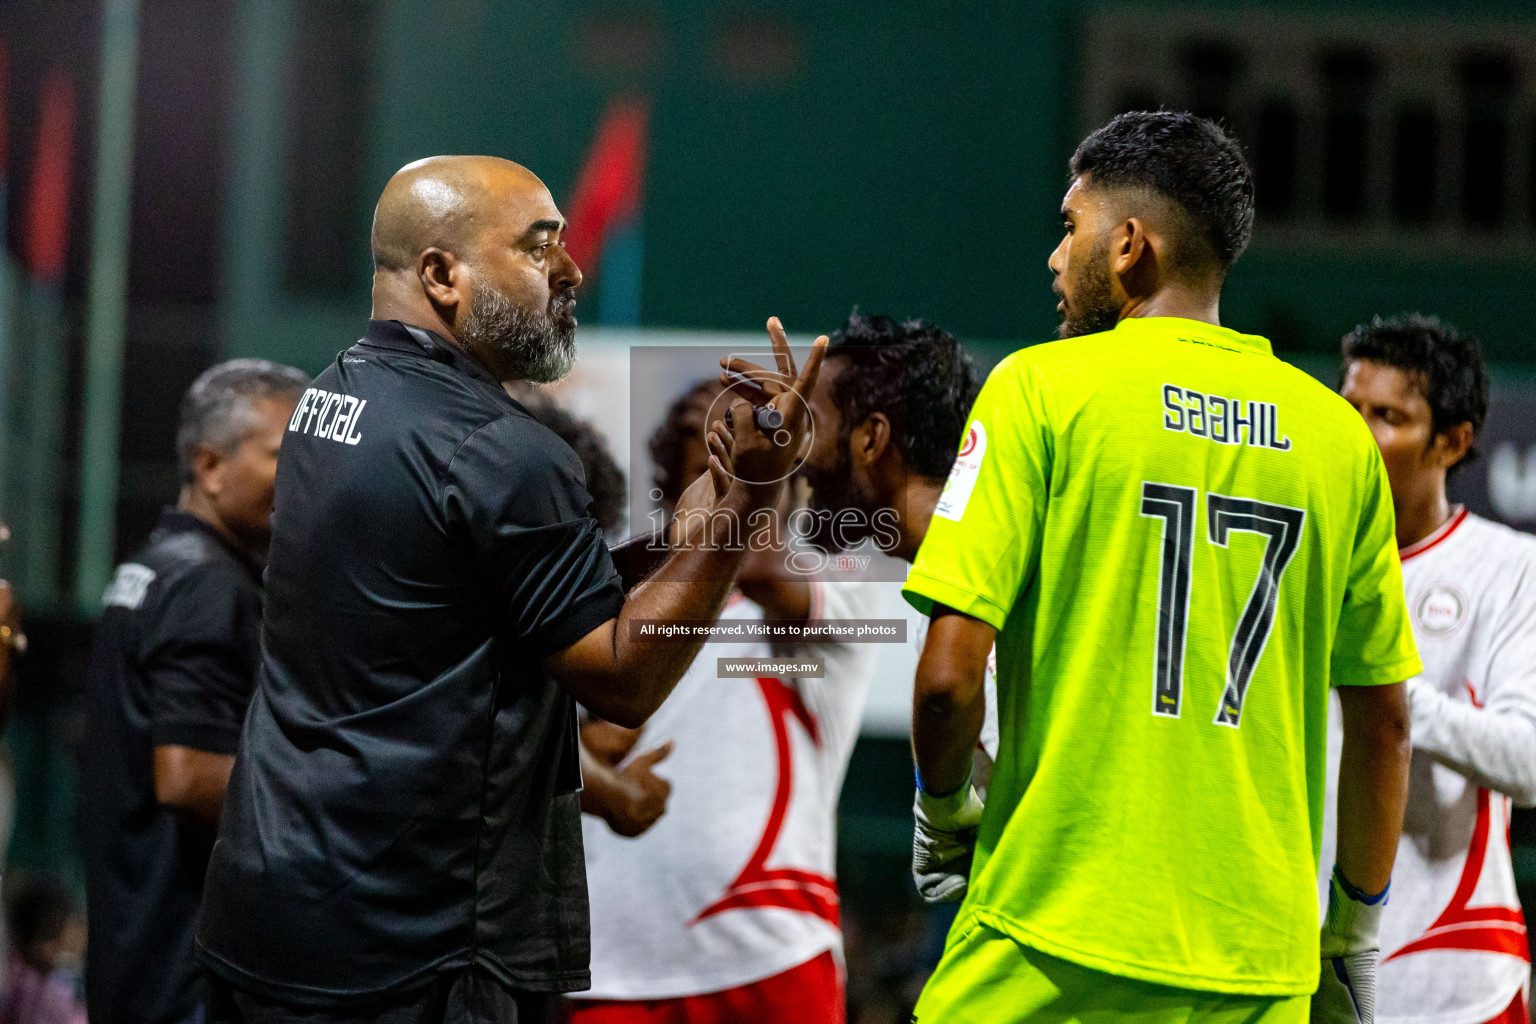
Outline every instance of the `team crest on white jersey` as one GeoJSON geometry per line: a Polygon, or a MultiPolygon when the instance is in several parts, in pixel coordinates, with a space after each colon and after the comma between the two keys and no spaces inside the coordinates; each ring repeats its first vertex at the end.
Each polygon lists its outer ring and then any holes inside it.
{"type": "Polygon", "coordinates": [[[1468,598],[1459,586],[1449,583],[1436,583],[1423,590],[1413,604],[1413,615],[1416,622],[1425,634],[1436,637],[1449,635],[1455,632],[1465,620],[1468,606],[1468,598]]]}

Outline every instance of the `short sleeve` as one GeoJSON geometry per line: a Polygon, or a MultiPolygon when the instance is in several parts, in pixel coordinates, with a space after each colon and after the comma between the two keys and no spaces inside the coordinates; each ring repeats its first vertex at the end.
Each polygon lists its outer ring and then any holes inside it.
{"type": "Polygon", "coordinates": [[[1047,505],[1053,445],[1053,438],[1045,408],[1046,391],[1031,365],[1017,354],[995,368],[977,399],[959,452],[902,593],[917,610],[928,615],[936,602],[981,619],[1000,630],[1035,567],[1047,505]]]}
{"type": "Polygon", "coordinates": [[[443,512],[450,528],[465,538],[471,558],[507,611],[506,623],[524,655],[537,658],[567,647],[619,613],[624,600],[620,581],[600,528],[590,513],[591,499],[585,489],[578,457],[556,435],[525,416],[508,415],[477,430],[460,446],[447,471],[443,489],[443,512]]]}
{"type": "Polygon", "coordinates": [[[261,619],[260,597],[254,586],[238,576],[240,569],[214,561],[194,566],[169,582],[146,632],[140,658],[150,700],[151,740],[155,746],[178,745],[216,754],[234,754],[252,692],[259,655],[261,619]]]}
{"type": "Polygon", "coordinates": [[[1380,457],[1372,444],[1366,463],[1366,477],[1350,563],[1348,580],[1331,656],[1331,680],[1334,686],[1363,685],[1386,685],[1402,682],[1422,671],[1409,619],[1396,540],[1395,519],[1388,480],[1380,457]]]}

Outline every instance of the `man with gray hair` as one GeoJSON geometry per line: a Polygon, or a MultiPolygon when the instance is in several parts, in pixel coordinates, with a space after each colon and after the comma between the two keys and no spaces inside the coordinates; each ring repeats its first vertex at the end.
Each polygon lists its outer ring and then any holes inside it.
{"type": "Polygon", "coordinates": [[[211,368],[195,380],[182,401],[177,440],[182,487],[176,508],[166,508],[144,548],[120,567],[107,591],[90,663],[82,796],[89,938],[86,986],[89,1015],[95,1024],[177,1024],[205,1017],[205,986],[194,956],[193,934],[209,854],[258,662],[262,608],[261,571],[268,547],[278,449],[308,377],[298,370],[259,359],[236,359],[211,368]]]}

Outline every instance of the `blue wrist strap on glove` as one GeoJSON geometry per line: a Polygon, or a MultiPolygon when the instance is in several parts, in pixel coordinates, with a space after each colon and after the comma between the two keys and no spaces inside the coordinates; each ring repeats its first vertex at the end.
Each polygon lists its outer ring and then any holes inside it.
{"type": "Polygon", "coordinates": [[[934,794],[925,786],[919,768],[914,764],[914,780],[916,789],[918,793],[941,800],[961,794],[968,789],[972,781],[972,771],[968,768],[965,781],[958,787],[949,793],[943,794],[934,794]]]}
{"type": "Polygon", "coordinates": [[[1390,888],[1390,883],[1375,895],[1367,895],[1353,886],[1342,873],[1336,865],[1333,874],[1344,894],[1354,901],[1370,906],[1374,906],[1386,902],[1390,888]]]}

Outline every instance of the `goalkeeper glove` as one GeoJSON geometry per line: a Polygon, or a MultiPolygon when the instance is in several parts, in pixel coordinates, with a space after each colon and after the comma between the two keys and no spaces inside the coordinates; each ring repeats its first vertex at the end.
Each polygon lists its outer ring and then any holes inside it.
{"type": "Polygon", "coordinates": [[[1312,1000],[1311,1017],[1312,1024],[1372,1024],[1373,1020],[1379,950],[1378,934],[1388,888],[1373,896],[1363,894],[1349,883],[1336,866],[1331,879],[1328,910],[1321,932],[1321,974],[1319,987],[1312,1000]]]}
{"type": "Polygon", "coordinates": [[[917,889],[924,900],[932,904],[962,900],[965,895],[983,804],[968,776],[960,788],[949,795],[937,797],[924,792],[919,775],[914,804],[915,825],[912,870],[917,889]]]}

